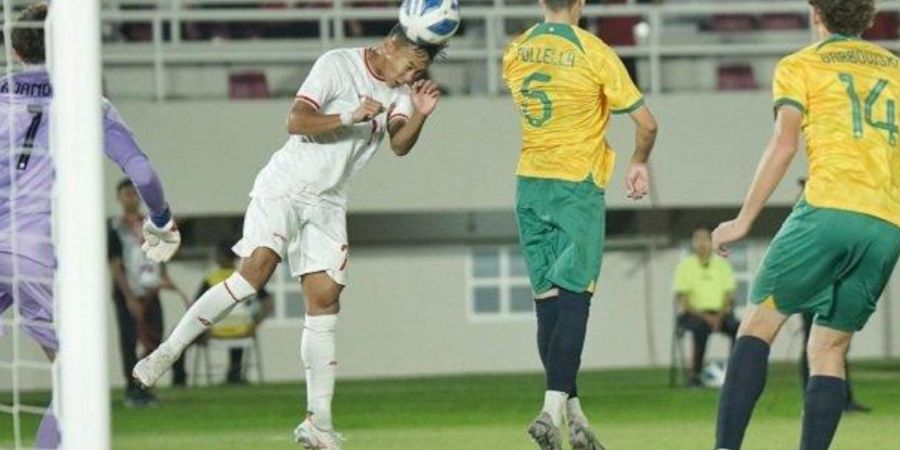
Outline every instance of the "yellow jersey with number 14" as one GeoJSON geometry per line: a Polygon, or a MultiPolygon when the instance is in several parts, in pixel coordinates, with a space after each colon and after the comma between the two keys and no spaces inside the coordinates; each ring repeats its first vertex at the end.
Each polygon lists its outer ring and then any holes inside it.
{"type": "Polygon", "coordinates": [[[787,57],[778,64],[773,85],[776,108],[790,105],[804,112],[803,129],[807,145],[809,176],[805,191],[806,200],[813,206],[846,210],[870,215],[900,226],[900,149],[898,145],[897,101],[900,97],[900,60],[887,50],[858,38],[837,35],[787,57]]]}
{"type": "Polygon", "coordinates": [[[614,154],[604,139],[611,112],[632,112],[643,104],[642,95],[630,78],[623,64],[614,51],[594,35],[578,27],[559,23],[542,23],[531,28],[509,45],[503,59],[503,76],[519,110],[522,129],[522,149],[516,175],[530,177],[582,181],[590,175],[599,187],[604,187],[610,179],[614,165],[614,154]]]}

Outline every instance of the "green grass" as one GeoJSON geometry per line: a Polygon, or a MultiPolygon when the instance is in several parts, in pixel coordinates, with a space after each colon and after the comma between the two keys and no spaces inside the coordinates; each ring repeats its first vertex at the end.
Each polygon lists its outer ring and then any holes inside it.
{"type": "MultiPolygon", "coordinates": [[[[339,382],[335,407],[336,423],[347,438],[346,450],[511,450],[532,448],[524,434],[524,428],[535,415],[542,400],[542,378],[537,375],[506,375],[339,382]]],[[[114,449],[127,450],[258,450],[297,449],[290,441],[291,431],[300,418],[304,398],[301,384],[279,384],[242,387],[218,387],[160,391],[165,404],[157,409],[127,409],[121,406],[121,393],[117,393],[113,414],[114,449]]],[[[612,450],[706,450],[712,447],[717,391],[668,389],[665,370],[619,370],[583,373],[579,381],[585,407],[605,444],[612,450]]],[[[860,400],[876,409],[873,414],[844,416],[833,450],[896,450],[896,431],[900,423],[900,361],[856,364],[854,368],[854,387],[860,400]]],[[[778,365],[771,370],[767,392],[758,405],[745,450],[773,450],[797,448],[801,402],[795,365],[778,365]]],[[[11,426],[8,416],[0,418],[0,446],[8,446],[11,426]]],[[[47,393],[26,394],[29,401],[47,401],[47,393]]],[[[26,420],[26,433],[32,434],[37,419],[26,420]]]]}

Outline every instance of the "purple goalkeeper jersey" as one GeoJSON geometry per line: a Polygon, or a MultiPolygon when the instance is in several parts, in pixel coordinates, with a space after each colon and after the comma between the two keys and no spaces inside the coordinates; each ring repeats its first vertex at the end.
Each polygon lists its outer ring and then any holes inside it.
{"type": "MultiPolygon", "coordinates": [[[[0,78],[0,202],[0,252],[16,254],[49,266],[56,265],[52,243],[51,212],[54,168],[49,146],[49,130],[48,123],[52,93],[49,76],[43,67],[33,66],[20,73],[0,78]]],[[[167,208],[162,186],[146,155],[140,150],[129,128],[109,101],[103,98],[104,154],[115,162],[134,183],[152,216],[165,215],[167,208]]],[[[55,151],[77,151],[80,149],[64,148],[55,151]]]]}

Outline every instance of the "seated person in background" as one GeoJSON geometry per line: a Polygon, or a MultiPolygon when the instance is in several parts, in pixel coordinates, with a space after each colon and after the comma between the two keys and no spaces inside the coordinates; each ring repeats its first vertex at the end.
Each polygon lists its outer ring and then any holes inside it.
{"type": "MultiPolygon", "coordinates": [[[[270,294],[263,288],[258,293],[256,297],[240,303],[227,317],[213,326],[206,336],[202,336],[197,340],[202,342],[209,337],[220,339],[234,339],[255,336],[257,329],[264,319],[271,315],[274,308],[273,300],[270,294]]],[[[208,274],[201,284],[194,299],[201,297],[211,287],[228,278],[235,271],[236,255],[232,252],[230,242],[220,242],[216,247],[214,256],[217,268],[208,274]]],[[[243,347],[232,347],[229,352],[229,362],[226,382],[230,384],[242,384],[246,382],[243,372],[243,347]]],[[[173,366],[173,384],[177,386],[185,386],[187,377],[183,353],[173,366]]]]}
{"type": "Polygon", "coordinates": [[[728,261],[712,253],[711,230],[705,227],[700,227],[694,230],[692,241],[692,253],[680,262],[675,273],[674,288],[681,312],[678,321],[679,326],[690,331],[693,337],[693,349],[689,386],[702,386],[700,379],[708,339],[711,333],[720,332],[729,335],[733,344],[739,324],[732,311],[732,295],[735,288],[735,284],[732,267],[728,261]]]}

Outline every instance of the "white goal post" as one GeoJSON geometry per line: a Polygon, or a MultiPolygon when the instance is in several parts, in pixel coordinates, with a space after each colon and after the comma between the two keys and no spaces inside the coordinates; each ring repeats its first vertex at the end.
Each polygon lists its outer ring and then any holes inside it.
{"type": "Polygon", "coordinates": [[[60,347],[55,398],[60,414],[62,450],[108,450],[110,446],[110,403],[107,358],[107,330],[108,278],[105,261],[105,225],[104,221],[101,110],[101,77],[99,0],[57,0],[52,2],[47,22],[48,64],[55,96],[51,108],[51,145],[56,169],[54,223],[58,264],[55,299],[60,347]]]}

